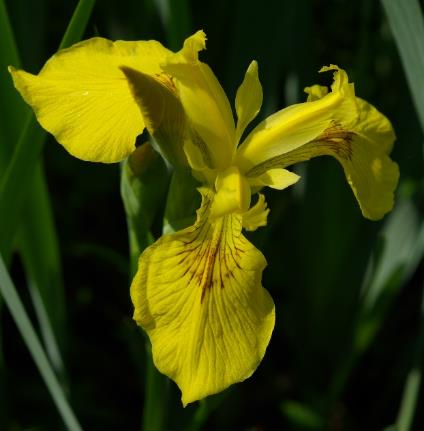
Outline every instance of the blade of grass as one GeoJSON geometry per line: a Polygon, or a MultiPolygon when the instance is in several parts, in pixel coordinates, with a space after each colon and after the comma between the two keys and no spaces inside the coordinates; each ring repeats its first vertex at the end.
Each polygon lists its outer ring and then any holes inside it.
{"type": "Polygon", "coordinates": [[[0,292],[3,297],[8,308],[41,375],[68,430],[74,431],[78,431],[82,429],[78,422],[54,373],[43,349],[36,333],[30,321],[4,263],[3,259],[0,254],[0,292]]]}
{"type": "Polygon", "coordinates": [[[0,123],[0,138],[1,142],[0,149],[0,178],[4,172],[11,155],[14,143],[22,128],[22,122],[26,115],[29,115],[29,111],[22,99],[13,86],[7,68],[8,64],[20,65],[20,61],[16,46],[15,40],[10,23],[4,0],[0,0],[0,92],[2,96],[2,102],[0,105],[0,113],[2,120],[0,123]]]}
{"type": "MultiPolygon", "coordinates": [[[[65,374],[57,340],[61,340],[62,346],[64,338],[64,315],[63,294],[60,265],[58,255],[44,253],[46,248],[45,243],[50,252],[57,243],[53,220],[50,212],[46,210],[50,205],[42,168],[37,164],[34,180],[29,186],[29,196],[28,209],[24,212],[25,222],[21,226],[21,249],[27,277],[35,281],[27,284],[33,287],[31,293],[42,333],[45,346],[56,371],[60,375],[63,383],[65,374]],[[44,294],[36,290],[35,286],[41,286],[48,287],[48,293],[44,288],[44,294]],[[37,264],[32,264],[32,271],[29,267],[31,262],[35,262],[37,257],[37,264]],[[47,296],[52,297],[53,301],[47,302],[47,296]],[[48,274],[57,274],[56,280],[48,274]],[[41,241],[34,241],[38,235],[41,241]],[[30,225],[26,221],[31,221],[30,225]]],[[[29,109],[14,88],[7,70],[7,65],[11,64],[20,67],[20,58],[4,1],[0,0],[0,87],[3,103],[0,107],[1,122],[0,131],[1,142],[0,147],[0,172],[3,173],[10,160],[14,144],[17,140],[22,128],[22,123],[30,114],[29,109]]],[[[2,357],[0,357],[0,393],[1,403],[0,426],[6,426],[7,403],[9,399],[4,381],[5,372],[2,357]]],[[[2,303],[0,296],[0,312],[2,303]]]]}
{"type": "Polygon", "coordinates": [[[44,344],[52,364],[61,381],[64,381],[64,369],[60,351],[63,347],[65,336],[65,311],[62,272],[59,249],[47,187],[41,166],[38,164],[31,187],[31,192],[28,197],[27,205],[29,209],[23,213],[18,245],[26,273],[31,295],[38,320],[44,344]]]}
{"type": "Polygon", "coordinates": [[[96,0],[80,0],[78,4],[68,25],[58,49],[66,48],[79,41],[80,41],[84,33],[93,9],[95,4],[96,0]]]}
{"type": "MultiPolygon", "coordinates": [[[[20,248],[29,286],[37,287],[39,291],[31,289],[31,293],[45,345],[56,371],[60,376],[64,376],[64,371],[57,340],[63,345],[65,331],[64,326],[65,317],[64,312],[63,287],[58,245],[45,178],[41,164],[37,163],[34,179],[29,186],[27,209],[23,214],[20,235],[20,248]]],[[[7,107],[2,114],[10,128],[7,135],[3,135],[3,148],[9,148],[18,138],[22,122],[28,112],[20,96],[15,90],[9,76],[0,82],[1,89],[8,96],[7,107]]],[[[3,1],[0,2],[0,22],[3,24],[1,34],[8,44],[0,43],[2,73],[7,74],[6,66],[11,63],[20,68],[20,57],[16,47],[15,39],[3,1]]],[[[6,166],[12,152],[12,148],[5,154],[0,157],[0,164],[6,166]]]]}
{"type": "Polygon", "coordinates": [[[173,50],[179,50],[185,39],[192,30],[190,9],[188,0],[155,0],[155,4],[166,32],[167,44],[168,47],[173,50]]]}
{"type": "Polygon", "coordinates": [[[421,309],[421,322],[420,333],[418,338],[414,362],[409,372],[406,380],[396,424],[396,431],[408,431],[412,429],[417,402],[422,380],[423,359],[424,349],[424,284],[423,286],[421,309]]]}
{"type": "MultiPolygon", "coordinates": [[[[41,152],[44,141],[45,134],[38,125],[34,116],[31,116],[28,120],[18,142],[17,146],[0,185],[0,214],[2,214],[2,222],[0,225],[0,251],[4,257],[6,262],[10,256],[14,237],[16,232],[19,216],[25,199],[26,193],[29,188],[29,183],[33,176],[35,164],[41,152]]],[[[63,38],[59,48],[64,48],[78,41],[83,34],[92,10],[94,6],[95,0],[80,0],[77,6],[63,38]]]]}
{"type": "Polygon", "coordinates": [[[424,131],[424,88],[423,84],[424,70],[424,28],[423,15],[418,0],[382,0],[382,4],[386,13],[399,53],[415,107],[418,115],[422,130],[424,131]]]}
{"type": "Polygon", "coordinates": [[[343,390],[353,369],[374,340],[399,292],[402,287],[414,273],[424,254],[424,223],[421,219],[419,211],[415,207],[411,197],[399,198],[396,207],[388,218],[382,231],[382,238],[381,249],[374,264],[372,265],[363,289],[363,296],[358,314],[352,350],[345,361],[334,375],[329,392],[329,405],[338,398],[343,390]]]}

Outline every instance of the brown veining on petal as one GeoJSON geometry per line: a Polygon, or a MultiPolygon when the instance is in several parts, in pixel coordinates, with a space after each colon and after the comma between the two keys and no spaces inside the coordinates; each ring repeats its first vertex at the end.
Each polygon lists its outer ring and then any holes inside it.
{"type": "Polygon", "coordinates": [[[313,140],[308,142],[296,149],[267,160],[255,166],[246,173],[246,177],[255,177],[261,175],[271,168],[284,168],[293,164],[309,160],[314,157],[326,155],[334,156],[339,159],[347,160],[351,160],[352,156],[352,144],[355,133],[344,129],[338,124],[334,123],[323,132],[323,133],[313,140]]]}

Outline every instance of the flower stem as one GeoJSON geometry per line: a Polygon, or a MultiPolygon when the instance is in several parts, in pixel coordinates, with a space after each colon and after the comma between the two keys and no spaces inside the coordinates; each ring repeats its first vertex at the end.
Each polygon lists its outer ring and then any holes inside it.
{"type": "Polygon", "coordinates": [[[150,342],[146,337],[146,372],[145,395],[142,430],[147,431],[161,431],[165,429],[166,420],[168,407],[167,402],[169,395],[169,382],[168,378],[159,372],[154,365],[152,355],[150,342]]]}

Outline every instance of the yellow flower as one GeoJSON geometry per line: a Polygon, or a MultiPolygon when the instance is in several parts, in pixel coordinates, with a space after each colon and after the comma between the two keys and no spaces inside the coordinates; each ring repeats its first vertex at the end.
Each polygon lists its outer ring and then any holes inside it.
{"type": "Polygon", "coordinates": [[[38,76],[12,70],[16,86],[26,100],[34,109],[41,124],[48,130],[73,154],[83,159],[110,162],[126,157],[134,148],[135,137],[146,126],[153,137],[157,137],[164,153],[169,151],[180,166],[190,166],[194,176],[204,184],[200,189],[202,203],[193,226],[162,237],[141,254],[137,273],[131,285],[131,297],[135,307],[134,318],[150,336],[155,366],[175,381],[181,389],[184,405],[224,389],[249,377],[263,358],[274,327],[275,315],[274,302],[261,284],[261,274],[266,265],[265,257],[242,234],[242,229],[253,230],[265,225],[269,211],[263,195],[259,194],[255,204],[251,206],[251,196],[265,186],[283,189],[298,181],[300,177],[286,169],[289,165],[321,155],[331,155],[340,162],[364,216],[375,221],[382,217],[393,207],[393,195],[399,176],[398,167],[389,157],[395,136],[389,121],[371,105],[357,97],[345,71],[333,65],[321,68],[322,72],[333,71],[335,79],[330,89],[316,85],[305,89],[309,99],[275,113],[260,123],[240,142],[247,125],[257,116],[262,103],[262,89],[259,81],[257,62],[252,62],[236,95],[237,125],[226,95],[210,68],[198,60],[198,52],[205,48],[205,34],[201,30],[187,39],[179,53],[171,53],[156,42],[110,42],[97,38],[82,43],[53,57],[38,76]]]}

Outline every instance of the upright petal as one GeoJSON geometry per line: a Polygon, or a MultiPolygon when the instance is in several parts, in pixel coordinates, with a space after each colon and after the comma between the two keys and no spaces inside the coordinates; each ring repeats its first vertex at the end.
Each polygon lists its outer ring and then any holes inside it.
{"type": "Polygon", "coordinates": [[[38,75],[33,75],[20,70],[9,68],[16,87],[26,101],[34,110],[40,124],[48,131],[73,155],[84,160],[106,162],[115,162],[123,159],[134,150],[135,138],[144,130],[144,122],[139,109],[131,93],[126,79],[120,67],[125,66],[150,74],[156,74],[161,72],[159,65],[171,52],[155,41],[128,42],[124,41],[113,42],[102,38],[93,38],[60,51],[48,61],[38,75]]]}
{"type": "MultiPolygon", "coordinates": [[[[205,157],[204,164],[209,168],[224,169],[230,166],[235,149],[235,127],[230,104],[224,91],[211,69],[205,64],[198,60],[198,51],[205,48],[205,35],[202,31],[197,33],[185,41],[183,49],[178,53],[168,58],[162,67],[165,71],[176,78],[176,83],[182,103],[195,131],[194,141],[198,143],[196,147],[201,147],[201,154],[205,157]]],[[[188,156],[189,160],[196,156],[188,156]]]]}
{"type": "Polygon", "coordinates": [[[237,92],[236,97],[236,112],[238,117],[236,131],[236,142],[238,143],[246,127],[256,116],[261,108],[263,97],[262,87],[258,75],[258,66],[256,61],[252,61],[247,70],[244,79],[237,92]]]}
{"type": "Polygon", "coordinates": [[[182,400],[184,405],[218,392],[237,382],[243,381],[253,373],[263,357],[273,329],[275,317],[273,301],[268,293],[261,285],[261,275],[266,263],[264,256],[241,235],[241,215],[231,215],[210,221],[209,216],[212,192],[202,189],[203,201],[195,225],[174,234],[164,236],[142,254],[139,261],[139,268],[131,287],[131,296],[135,307],[134,318],[147,332],[152,343],[153,358],[157,368],[176,382],[182,391],[182,400]]]}

